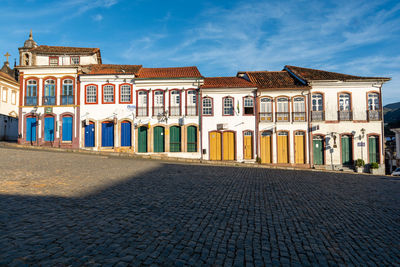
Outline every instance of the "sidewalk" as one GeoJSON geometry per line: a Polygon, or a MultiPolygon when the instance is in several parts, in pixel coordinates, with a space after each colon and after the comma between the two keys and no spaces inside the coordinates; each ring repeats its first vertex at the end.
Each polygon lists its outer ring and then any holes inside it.
{"type": "MultiPolygon", "coordinates": [[[[0,147],[21,149],[34,150],[38,150],[54,152],[62,152],[77,153],[97,155],[112,157],[119,157],[141,159],[159,160],[167,162],[184,163],[207,165],[218,166],[245,167],[254,168],[277,169],[288,170],[311,171],[321,172],[342,173],[354,174],[363,175],[374,175],[369,173],[358,173],[350,171],[338,171],[323,169],[317,169],[300,167],[290,166],[284,166],[268,165],[253,163],[243,163],[234,161],[213,161],[197,159],[192,159],[173,157],[165,156],[161,154],[148,155],[135,154],[123,152],[113,152],[95,151],[80,149],[68,149],[64,148],[44,147],[16,144],[18,143],[0,141],[0,147]]],[[[389,175],[385,175],[385,176],[393,177],[389,175]]],[[[377,176],[383,176],[382,174],[377,176]]]]}

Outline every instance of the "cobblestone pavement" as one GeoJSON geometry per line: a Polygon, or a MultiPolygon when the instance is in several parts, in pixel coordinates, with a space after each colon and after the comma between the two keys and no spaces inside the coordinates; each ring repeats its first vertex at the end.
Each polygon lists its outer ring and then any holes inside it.
{"type": "Polygon", "coordinates": [[[148,265],[179,266],[192,265],[196,266],[333,265],[400,265],[400,181],[389,177],[317,172],[179,164],[88,155],[0,148],[0,265],[11,266],[37,265],[48,266],[125,266],[148,265]]]}

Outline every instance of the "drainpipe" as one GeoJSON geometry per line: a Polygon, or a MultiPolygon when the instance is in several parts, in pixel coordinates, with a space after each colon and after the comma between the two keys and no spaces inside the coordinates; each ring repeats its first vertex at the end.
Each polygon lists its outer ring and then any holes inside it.
{"type": "Polygon", "coordinates": [[[200,140],[200,145],[201,161],[203,160],[203,139],[202,122],[202,114],[201,110],[202,98],[202,93],[200,85],[199,88],[199,97],[200,95],[198,102],[198,110],[199,122],[200,140]]]}
{"type": "Polygon", "coordinates": [[[308,133],[309,147],[308,151],[309,157],[308,156],[310,167],[314,166],[313,165],[312,163],[311,152],[313,147],[311,135],[312,134],[311,129],[312,131],[311,124],[311,109],[312,105],[311,100],[311,93],[309,89],[308,94],[308,106],[307,104],[308,110],[308,133]]]}

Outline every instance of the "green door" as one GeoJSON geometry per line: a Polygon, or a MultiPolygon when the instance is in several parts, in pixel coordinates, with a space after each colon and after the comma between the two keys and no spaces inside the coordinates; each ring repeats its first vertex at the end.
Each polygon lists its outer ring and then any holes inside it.
{"type": "Polygon", "coordinates": [[[140,126],[138,132],[138,152],[143,153],[147,152],[147,127],[145,126],[140,126]]]}
{"type": "Polygon", "coordinates": [[[324,144],[322,137],[318,137],[318,136],[313,138],[313,161],[314,165],[323,165],[324,163],[324,149],[323,142],[324,144]]]}
{"type": "Polygon", "coordinates": [[[369,144],[369,163],[375,162],[379,163],[379,154],[378,137],[374,136],[370,136],[368,140],[369,144]]]}
{"type": "Polygon", "coordinates": [[[197,152],[197,128],[194,126],[189,126],[187,129],[187,152],[197,152]]]}
{"type": "Polygon", "coordinates": [[[154,146],[154,152],[165,152],[164,145],[164,127],[159,126],[155,126],[153,130],[154,135],[153,133],[154,140],[153,138],[154,146]]]}
{"type": "Polygon", "coordinates": [[[176,126],[172,126],[171,128],[170,126],[170,152],[180,152],[181,150],[181,127],[176,126]]]}
{"type": "Polygon", "coordinates": [[[353,164],[352,151],[352,138],[349,136],[343,136],[341,140],[342,144],[342,165],[351,165],[353,164]]]}

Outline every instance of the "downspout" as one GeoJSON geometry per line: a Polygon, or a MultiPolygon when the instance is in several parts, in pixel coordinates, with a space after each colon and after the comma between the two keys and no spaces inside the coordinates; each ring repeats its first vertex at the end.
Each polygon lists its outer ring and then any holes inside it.
{"type": "Polygon", "coordinates": [[[309,147],[308,151],[309,157],[308,156],[309,162],[310,167],[313,167],[312,161],[312,157],[311,159],[312,154],[311,152],[313,147],[311,135],[311,129],[312,131],[311,124],[311,91],[309,88],[308,93],[308,106],[307,104],[308,110],[308,131],[307,129],[308,135],[308,139],[309,147]]]}
{"type": "Polygon", "coordinates": [[[202,122],[202,114],[201,110],[202,98],[202,93],[201,86],[199,86],[199,95],[198,108],[199,122],[200,140],[200,152],[201,156],[200,160],[203,161],[203,139],[202,122]]]}
{"type": "Polygon", "coordinates": [[[259,137],[260,139],[259,132],[259,116],[258,109],[259,103],[258,92],[258,88],[257,88],[254,95],[255,95],[255,135],[256,141],[255,139],[256,149],[256,161],[258,164],[257,160],[259,157],[259,137]]]}

